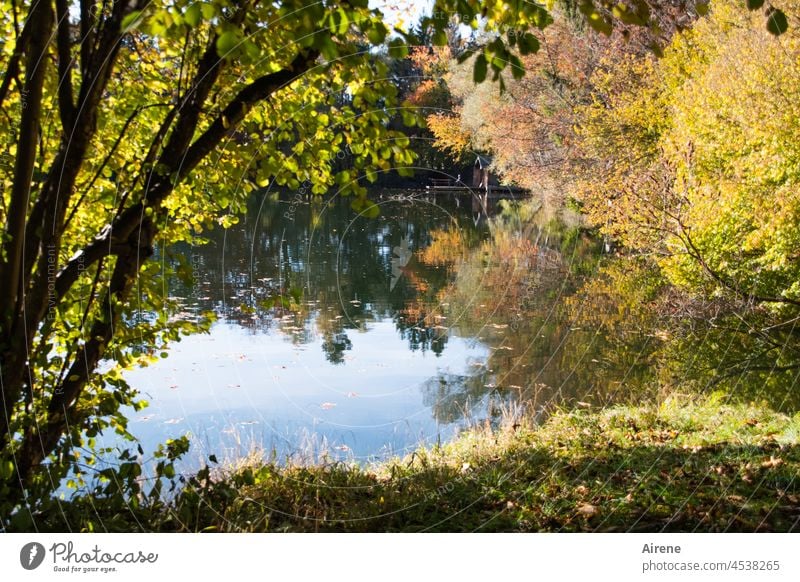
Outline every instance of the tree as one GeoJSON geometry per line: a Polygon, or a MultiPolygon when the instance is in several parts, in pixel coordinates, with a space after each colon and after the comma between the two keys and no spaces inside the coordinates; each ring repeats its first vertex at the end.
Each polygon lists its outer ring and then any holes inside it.
{"type": "MultiPolygon", "coordinates": [[[[765,29],[760,16],[741,11],[737,2],[715,3],[708,18],[674,39],[661,60],[637,58],[597,71],[595,100],[579,113],[583,148],[598,162],[584,177],[580,195],[592,220],[625,241],[629,247],[653,254],[672,282],[705,297],[725,297],[734,301],[768,307],[771,311],[795,314],[800,303],[800,262],[798,258],[800,201],[795,190],[798,179],[798,124],[793,112],[800,102],[797,86],[800,43],[795,29],[775,39],[770,28],[765,29]]],[[[797,11],[797,4],[786,2],[785,7],[797,11]]]]}
{"type": "Polygon", "coordinates": [[[378,13],[359,1],[336,4],[283,2],[279,5],[251,1],[99,3],[83,0],[76,15],[67,1],[5,3],[2,17],[4,74],[0,91],[3,159],[0,215],[4,223],[0,269],[0,374],[4,409],[0,419],[2,494],[4,515],[24,497],[51,490],[67,472],[83,473],[86,461],[77,450],[106,428],[127,433],[121,406],[138,405],[136,391],[122,380],[121,369],[148,361],[170,340],[208,325],[208,319],[192,322],[171,318],[171,302],[158,287],[167,273],[147,257],[179,240],[193,241],[214,218],[229,224],[253,187],[273,182],[297,189],[306,179],[316,193],[338,184],[363,205],[365,189],[356,175],[410,163],[405,137],[384,127],[395,92],[385,78],[385,65],[358,52],[357,40],[382,43],[388,32],[378,13]],[[354,172],[333,173],[330,156],[348,145],[355,154],[354,172]],[[338,99],[346,87],[347,101],[338,99]],[[390,155],[375,155],[384,147],[390,155]]]}

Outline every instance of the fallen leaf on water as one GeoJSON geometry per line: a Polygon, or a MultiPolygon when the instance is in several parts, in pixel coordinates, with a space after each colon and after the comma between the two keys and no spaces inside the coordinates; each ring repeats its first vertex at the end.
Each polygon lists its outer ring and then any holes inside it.
{"type": "Polygon", "coordinates": [[[355,398],[359,396],[359,395],[357,392],[351,391],[346,394],[346,396],[349,398],[355,398]]]}
{"type": "Polygon", "coordinates": [[[319,406],[324,410],[329,410],[337,406],[335,403],[328,402],[324,402],[319,406]]]}
{"type": "Polygon", "coordinates": [[[177,424],[183,421],[183,417],[179,417],[181,418],[174,418],[164,421],[165,424],[177,424]]]}

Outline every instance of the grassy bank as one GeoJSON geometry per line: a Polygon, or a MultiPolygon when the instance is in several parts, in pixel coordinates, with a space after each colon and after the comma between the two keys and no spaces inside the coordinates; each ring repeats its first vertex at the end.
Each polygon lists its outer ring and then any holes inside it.
{"type": "Polygon", "coordinates": [[[757,405],[725,404],[719,399],[692,400],[673,398],[658,406],[618,407],[597,411],[585,410],[555,414],[541,428],[526,424],[496,430],[476,429],[445,446],[367,468],[338,463],[327,466],[295,467],[255,464],[197,480],[166,507],[108,512],[95,502],[94,529],[156,529],[164,531],[714,531],[797,531],[800,514],[800,415],[790,418],[757,405]]]}

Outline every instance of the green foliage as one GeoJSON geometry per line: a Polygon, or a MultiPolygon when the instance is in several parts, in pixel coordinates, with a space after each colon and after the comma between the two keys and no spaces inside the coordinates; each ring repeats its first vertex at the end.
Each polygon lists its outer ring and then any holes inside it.
{"type": "Polygon", "coordinates": [[[800,39],[794,30],[775,38],[764,29],[759,16],[740,11],[738,2],[716,3],[709,17],[675,38],[659,63],[633,58],[627,66],[600,72],[598,99],[582,111],[583,146],[596,158],[604,161],[600,172],[587,174],[581,199],[593,220],[631,247],[658,252],[660,264],[673,282],[706,296],[725,296],[770,304],[777,312],[800,305],[800,267],[795,250],[800,243],[800,200],[796,194],[800,165],[798,111],[800,103],[797,80],[800,39]]]}

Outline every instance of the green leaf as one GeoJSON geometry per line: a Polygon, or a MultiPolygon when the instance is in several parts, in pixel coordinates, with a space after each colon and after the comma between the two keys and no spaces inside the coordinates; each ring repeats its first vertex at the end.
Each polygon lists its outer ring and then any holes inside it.
{"type": "Polygon", "coordinates": [[[784,33],[788,28],[788,23],[786,15],[779,9],[772,9],[767,14],[767,29],[772,35],[778,36],[784,33]]]}
{"type": "Polygon", "coordinates": [[[588,16],[588,22],[591,27],[596,31],[601,33],[607,36],[611,34],[612,30],[612,24],[604,19],[599,13],[594,12],[588,16]]]}
{"type": "Polygon", "coordinates": [[[473,74],[473,80],[475,84],[482,83],[486,79],[487,71],[487,60],[485,54],[482,53],[478,55],[475,61],[474,69],[473,74]]]}
{"type": "Polygon", "coordinates": [[[760,9],[764,4],[764,0],[747,0],[746,5],[747,3],[747,8],[752,11],[755,10],[760,9]]]}
{"type": "Polygon", "coordinates": [[[433,35],[432,40],[433,44],[437,46],[443,46],[447,45],[448,41],[446,31],[442,30],[437,30],[433,35]]]}
{"type": "Polygon", "coordinates": [[[366,31],[367,39],[374,45],[379,45],[383,43],[386,37],[388,31],[385,26],[381,23],[375,23],[371,28],[366,31]]]}
{"type": "Polygon", "coordinates": [[[509,60],[511,70],[513,78],[518,80],[522,78],[525,74],[525,70],[523,65],[519,58],[515,55],[510,55],[509,60]]]}
{"type": "Polygon", "coordinates": [[[184,20],[190,27],[194,28],[200,23],[202,14],[201,7],[199,3],[194,3],[188,7],[184,15],[184,20]]]}
{"type": "Polygon", "coordinates": [[[9,479],[13,476],[14,472],[14,463],[10,460],[4,460],[0,462],[0,481],[4,481],[9,479]]]}
{"type": "Polygon", "coordinates": [[[216,14],[216,7],[212,3],[206,2],[199,3],[201,12],[204,19],[209,20],[213,18],[216,14]]]}
{"type": "Polygon", "coordinates": [[[526,55],[536,53],[540,47],[540,43],[537,37],[531,33],[526,33],[519,38],[519,50],[522,55],[526,55]]]}
{"type": "Polygon", "coordinates": [[[141,23],[143,11],[134,11],[124,17],[121,23],[121,29],[123,33],[128,32],[133,29],[141,23]]]}
{"type": "MultiPolygon", "coordinates": [[[[709,11],[709,6],[708,2],[698,2],[695,6],[696,12],[697,10],[698,15],[702,16],[706,16],[709,11]]],[[[762,4],[763,4],[763,0],[760,0],[762,4]]]]}
{"type": "Polygon", "coordinates": [[[216,42],[216,46],[217,52],[220,57],[226,57],[238,44],[239,38],[236,32],[230,29],[219,36],[216,42]]]}
{"type": "MultiPolygon", "coordinates": [[[[623,23],[641,26],[645,25],[645,20],[638,14],[629,7],[621,3],[613,7],[612,12],[613,16],[618,19],[623,23]]],[[[702,2],[698,2],[696,5],[696,9],[699,14],[703,15],[702,10],[702,2]]],[[[707,5],[705,11],[707,12],[707,5]]]]}
{"type": "Polygon", "coordinates": [[[390,41],[388,49],[389,56],[393,58],[400,59],[404,58],[408,55],[409,51],[408,47],[405,41],[399,38],[395,38],[390,41]]]}
{"type": "Polygon", "coordinates": [[[472,49],[468,49],[458,56],[457,59],[458,64],[462,64],[463,63],[467,60],[473,55],[475,51],[472,49]]]}

